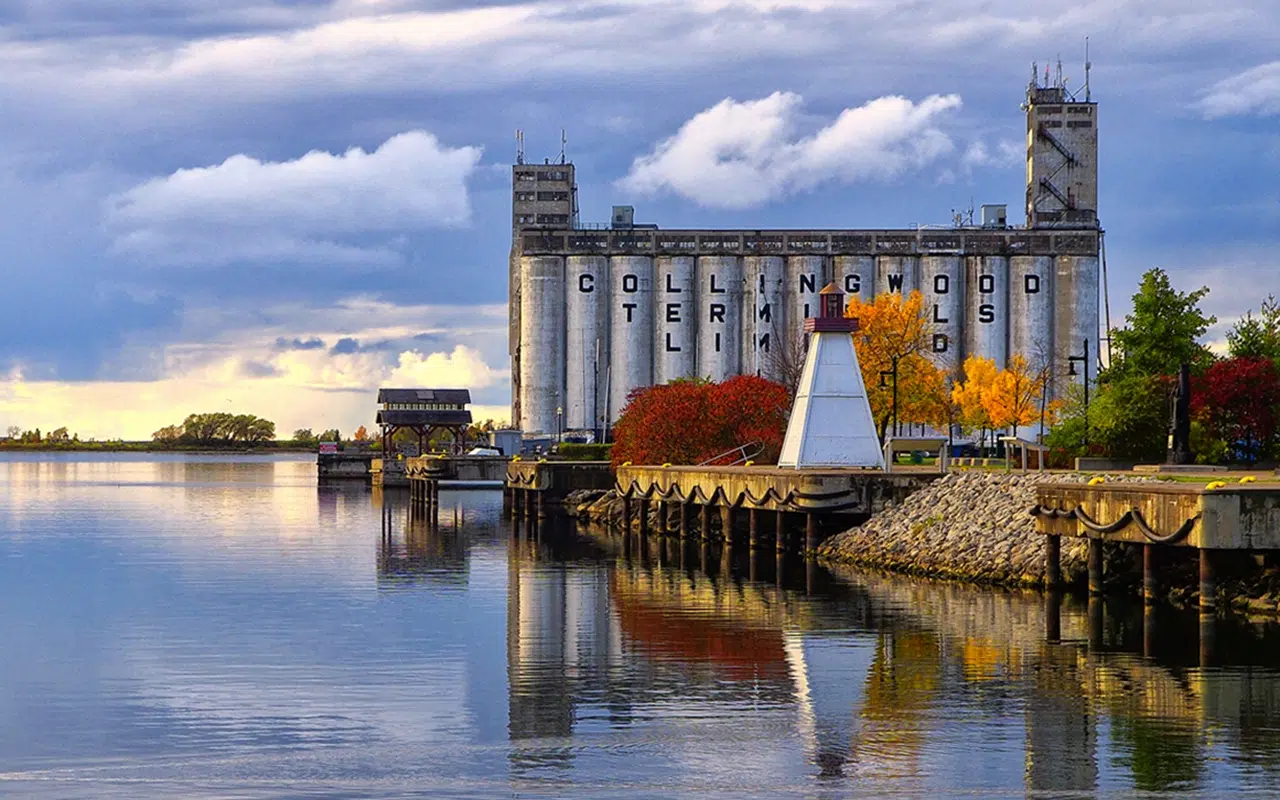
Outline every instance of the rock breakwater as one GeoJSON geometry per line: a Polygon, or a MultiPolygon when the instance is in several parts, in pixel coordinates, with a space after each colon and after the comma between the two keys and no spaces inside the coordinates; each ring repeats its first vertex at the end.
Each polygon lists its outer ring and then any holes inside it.
{"type": "MultiPolygon", "coordinates": [[[[819,549],[820,556],[835,562],[886,569],[906,573],[982,583],[1013,585],[1041,585],[1044,577],[1044,538],[1035,532],[1035,522],[1028,512],[1036,501],[1035,486],[1048,481],[1084,483],[1094,476],[1073,474],[1017,475],[974,471],[951,473],[857,527],[827,540],[819,549]]],[[[1087,569],[1087,539],[1062,538],[1061,563],[1064,579],[1071,581],[1082,579],[1087,569]]],[[[1108,482],[1157,482],[1149,477],[1107,475],[1108,482]]]]}

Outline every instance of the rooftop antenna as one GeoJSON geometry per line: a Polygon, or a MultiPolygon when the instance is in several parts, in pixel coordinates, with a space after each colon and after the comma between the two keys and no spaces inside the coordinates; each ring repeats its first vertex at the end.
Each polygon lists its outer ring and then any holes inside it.
{"type": "Polygon", "coordinates": [[[562,145],[560,153],[559,162],[562,165],[566,163],[566,152],[567,139],[565,129],[562,128],[561,145],[562,145]]]}
{"type": "Polygon", "coordinates": [[[1038,63],[1033,60],[1031,72],[1031,88],[1038,88],[1038,63]]]}
{"type": "Polygon", "coordinates": [[[522,165],[525,163],[524,140],[524,134],[522,130],[516,129],[515,134],[517,150],[516,155],[516,161],[517,165],[522,165]]]}
{"type": "Polygon", "coordinates": [[[1084,83],[1085,93],[1085,98],[1086,102],[1091,102],[1090,79],[1091,62],[1089,52],[1089,37],[1086,35],[1085,46],[1085,79],[1084,83]]]}
{"type": "Polygon", "coordinates": [[[1056,65],[1056,88],[1065,88],[1065,82],[1063,76],[1062,62],[1059,54],[1056,65]]]}

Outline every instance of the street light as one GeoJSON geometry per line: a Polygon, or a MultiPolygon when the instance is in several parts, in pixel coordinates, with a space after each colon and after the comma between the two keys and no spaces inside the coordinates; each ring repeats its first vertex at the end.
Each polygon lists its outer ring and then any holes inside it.
{"type": "Polygon", "coordinates": [[[892,383],[892,432],[895,437],[899,434],[897,409],[898,401],[898,357],[894,356],[892,360],[892,370],[882,370],[880,373],[880,386],[883,388],[887,386],[886,379],[891,379],[892,383]]]}
{"type": "Polygon", "coordinates": [[[1084,370],[1084,404],[1083,419],[1084,423],[1083,440],[1083,446],[1087,455],[1088,438],[1089,370],[1089,354],[1090,350],[1089,341],[1086,337],[1083,341],[1083,355],[1069,355],[1068,360],[1068,376],[1075,378],[1078,374],[1075,367],[1075,362],[1082,362],[1084,370]]]}
{"type": "Polygon", "coordinates": [[[557,445],[562,444],[563,424],[563,408],[558,405],[555,411],[557,420],[557,445]]]}

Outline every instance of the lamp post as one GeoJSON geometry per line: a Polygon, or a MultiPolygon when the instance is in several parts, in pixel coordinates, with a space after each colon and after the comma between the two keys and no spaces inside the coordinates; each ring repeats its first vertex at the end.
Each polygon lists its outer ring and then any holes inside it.
{"type": "Polygon", "coordinates": [[[892,368],[889,370],[882,370],[880,373],[880,387],[886,387],[886,379],[891,379],[892,383],[892,435],[896,437],[899,433],[898,426],[898,415],[897,411],[898,399],[898,356],[892,358],[892,368]]]}
{"type": "Polygon", "coordinates": [[[555,413],[556,413],[557,425],[557,445],[562,444],[563,438],[563,410],[562,406],[557,406],[555,413]]]}
{"type": "Polygon", "coordinates": [[[1078,375],[1075,366],[1075,362],[1082,362],[1084,370],[1084,404],[1083,419],[1084,423],[1083,440],[1083,445],[1087,455],[1088,437],[1089,371],[1089,356],[1090,350],[1089,341],[1086,337],[1083,341],[1083,355],[1069,355],[1068,360],[1068,376],[1073,377],[1078,375]]]}

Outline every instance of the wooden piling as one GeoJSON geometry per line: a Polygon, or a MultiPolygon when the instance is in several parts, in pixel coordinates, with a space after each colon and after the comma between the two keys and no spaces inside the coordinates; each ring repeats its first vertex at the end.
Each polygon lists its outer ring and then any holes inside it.
{"type": "Polygon", "coordinates": [[[1045,536],[1045,582],[1046,588],[1053,589],[1061,586],[1062,582],[1060,557],[1061,545],[1061,537],[1056,535],[1045,536]]]}
{"type": "Polygon", "coordinates": [[[785,511],[779,508],[776,512],[776,523],[775,546],[776,551],[782,553],[786,548],[785,521],[785,511]]]}
{"type": "Polygon", "coordinates": [[[647,498],[642,498],[639,502],[639,534],[642,539],[647,539],[649,531],[649,518],[651,506],[651,501],[647,498]]]}
{"type": "Polygon", "coordinates": [[[1214,551],[1203,547],[1199,552],[1199,606],[1202,611],[1211,612],[1215,611],[1217,605],[1216,560],[1214,551]]]}
{"type": "Polygon", "coordinates": [[[727,546],[731,544],[734,524],[734,509],[729,505],[720,506],[721,525],[723,540],[727,546]]]}
{"type": "Polygon", "coordinates": [[[669,509],[668,504],[665,500],[657,502],[658,524],[658,531],[661,537],[666,537],[669,532],[669,509]]]}
{"type": "Polygon", "coordinates": [[[625,534],[629,534],[631,528],[632,510],[632,501],[630,495],[623,495],[623,513],[622,526],[625,534]]]}
{"type": "Polygon", "coordinates": [[[1148,543],[1143,545],[1143,600],[1145,605],[1151,605],[1156,604],[1159,590],[1157,572],[1157,549],[1156,545],[1148,543]]]}
{"type": "Polygon", "coordinates": [[[818,539],[817,521],[815,513],[810,512],[806,512],[805,517],[805,543],[806,553],[811,556],[816,554],[818,539]]]}
{"type": "Polygon", "coordinates": [[[1088,585],[1089,593],[1093,595],[1100,595],[1103,591],[1103,541],[1095,536],[1088,539],[1088,585]]]}
{"type": "Polygon", "coordinates": [[[682,542],[688,538],[689,517],[691,512],[690,503],[681,501],[678,505],[678,535],[682,542]]]}
{"type": "Polygon", "coordinates": [[[748,538],[749,548],[753,551],[757,549],[758,545],[758,535],[759,511],[755,508],[750,508],[748,514],[748,518],[749,534],[748,538]]]}
{"type": "Polygon", "coordinates": [[[703,504],[701,510],[701,542],[706,543],[710,538],[710,522],[711,518],[710,514],[711,504],[703,504]]]}

